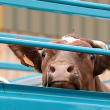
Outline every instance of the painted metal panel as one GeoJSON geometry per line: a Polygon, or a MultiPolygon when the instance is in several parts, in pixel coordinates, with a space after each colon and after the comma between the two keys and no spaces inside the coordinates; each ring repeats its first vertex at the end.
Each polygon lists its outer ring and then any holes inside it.
{"type": "Polygon", "coordinates": [[[53,13],[44,12],[46,13],[42,13],[44,14],[43,17],[43,21],[44,21],[42,25],[43,25],[44,32],[43,33],[43,34],[49,36],[47,35],[52,36],[57,36],[57,30],[58,24],[57,20],[58,22],[57,18],[57,14],[53,13]]]}
{"type": "MultiPolygon", "coordinates": [[[[20,11],[26,15],[25,20],[22,21],[25,21],[25,27],[22,22],[23,27],[23,31],[21,27],[21,31],[25,33],[42,34],[40,35],[45,34],[51,36],[61,36],[63,35],[71,32],[74,26],[76,28],[75,33],[79,35],[84,38],[95,39],[105,41],[107,43],[109,43],[109,34],[110,32],[108,31],[109,29],[109,21],[101,20],[97,19],[87,18],[73,16],[61,15],[51,13],[39,12],[41,11],[28,10],[24,12],[22,12],[23,9],[20,11]],[[100,32],[106,36],[106,38],[100,36],[100,32]],[[99,27],[101,28],[103,29],[99,29],[99,27]],[[48,19],[51,18],[51,20],[48,19]],[[107,34],[105,33],[106,31],[107,33],[107,34]],[[60,27],[62,28],[59,28],[60,27]],[[103,31],[100,31],[101,30],[103,31]]],[[[16,9],[14,8],[12,15],[14,18],[13,22],[10,27],[12,27],[11,31],[15,31],[17,27],[16,23],[18,22],[17,18],[18,14],[16,13],[18,9],[16,9]]],[[[99,2],[101,1],[95,0],[86,0],[84,1],[93,2],[99,2]]],[[[108,5],[110,1],[107,0],[102,3],[108,3],[108,5]]],[[[8,19],[8,17],[5,17],[5,19],[8,19]]],[[[20,31],[19,29],[18,31],[20,31]]],[[[7,13],[6,14],[7,16],[7,13]]],[[[20,26],[20,23],[19,24],[20,26]]]]}
{"type": "MultiPolygon", "coordinates": [[[[83,22],[82,20],[83,27],[82,25],[83,32],[81,33],[83,33],[83,37],[89,39],[95,39],[95,35],[96,37],[95,32],[95,22],[96,24],[95,19],[89,18],[83,18],[83,22]]],[[[85,0],[88,2],[94,2],[96,0],[85,0]]]]}
{"type": "MultiPolygon", "coordinates": [[[[34,86],[43,84],[42,83],[42,74],[39,73],[39,74],[32,75],[27,77],[20,78],[18,79],[12,80],[9,82],[15,84],[19,84],[22,85],[20,84],[25,85],[33,85],[34,86]]],[[[10,70],[25,71],[31,72],[29,71],[34,72],[35,71],[34,68],[30,67],[27,67],[20,64],[14,63],[10,63],[0,62],[0,69],[3,69],[8,70],[6,69],[10,70]]],[[[15,74],[17,74],[16,72],[15,74]]],[[[5,75],[4,77],[6,77],[5,75]]]]}
{"type": "Polygon", "coordinates": [[[83,34],[84,38],[91,39],[97,39],[95,38],[96,36],[95,32],[96,34],[95,29],[95,22],[96,24],[95,19],[89,18],[84,18],[83,21],[83,28],[84,26],[83,32],[84,30],[83,34]]]}
{"type": "Polygon", "coordinates": [[[60,89],[52,88],[38,87],[26,86],[18,85],[4,84],[0,84],[0,109],[9,110],[7,109],[14,110],[38,110],[36,109],[45,110],[77,110],[75,109],[83,110],[87,109],[92,110],[100,110],[98,109],[105,110],[109,110],[110,108],[110,94],[106,93],[101,93],[82,91],[72,90],[60,89]]]}
{"type": "MultiPolygon", "coordinates": [[[[40,1],[24,0],[23,1],[21,0],[17,1],[13,0],[8,1],[10,0],[1,0],[0,3],[2,5],[17,7],[22,8],[32,9],[37,10],[51,12],[55,13],[59,13],[71,15],[86,16],[93,17],[110,19],[110,6],[108,5],[98,4],[86,2],[80,1],[73,1],[73,5],[65,5],[65,3],[63,4],[59,4],[58,1],[60,2],[61,2],[61,1],[61,0],[60,1],[58,0],[57,0],[57,3],[46,2],[40,1]],[[75,5],[76,3],[77,5],[77,6],[75,5]]],[[[62,2],[64,2],[70,3],[66,1],[62,1],[62,2]]]]}
{"type": "Polygon", "coordinates": [[[4,11],[3,6],[0,6],[0,31],[3,30],[3,25],[4,21],[3,14],[4,14],[3,11],[4,11]]]}
{"type": "MultiPolygon", "coordinates": [[[[30,19],[28,20],[31,20],[27,22],[30,22],[30,26],[29,24],[30,29],[29,32],[32,33],[37,34],[41,34],[42,32],[42,14],[43,12],[33,10],[29,10],[30,15],[29,13],[30,19]]],[[[26,17],[26,19],[27,19],[27,18],[26,17]]]]}
{"type": "Polygon", "coordinates": [[[3,29],[8,30],[14,30],[14,22],[15,18],[14,13],[15,8],[11,7],[4,7],[4,15],[3,13],[4,17],[3,15],[4,20],[4,24],[3,29]]]}
{"type": "MultiPolygon", "coordinates": [[[[109,32],[110,25],[110,21],[105,20],[101,19],[97,20],[97,27],[96,25],[97,29],[96,28],[97,32],[97,39],[107,43],[110,43],[110,30],[109,32]]],[[[102,2],[100,3],[106,4],[110,3],[110,1],[106,0],[98,0],[98,2],[102,2]]]]}
{"type": "MultiPolygon", "coordinates": [[[[101,0],[94,0],[96,1],[92,0],[80,0],[80,1],[84,1],[88,2],[89,1],[89,2],[100,3],[101,4],[102,3],[101,0]]],[[[109,0],[105,0],[103,1],[108,1],[108,3],[104,3],[102,4],[110,5],[110,4],[109,0]]]]}
{"type": "Polygon", "coordinates": [[[83,29],[84,31],[83,20],[84,18],[83,17],[75,16],[71,16],[70,19],[71,19],[70,24],[69,22],[71,29],[71,33],[74,26],[75,30],[75,33],[84,38],[83,31],[84,33],[83,29]]]}
{"type": "Polygon", "coordinates": [[[25,85],[29,85],[33,86],[42,85],[42,74],[38,73],[40,74],[37,74],[25,77],[12,80],[8,81],[13,84],[25,85]]]}
{"type": "MultiPolygon", "coordinates": [[[[7,62],[8,49],[7,45],[4,44],[0,44],[0,61],[3,61],[7,62]],[[5,50],[5,51],[4,52],[4,50],[5,50]]],[[[7,80],[8,75],[7,77],[7,71],[5,70],[0,70],[0,76],[5,77],[7,80]]]]}
{"type": "Polygon", "coordinates": [[[16,9],[16,28],[15,26],[16,30],[16,31],[20,31],[21,32],[26,31],[26,33],[29,27],[28,26],[28,10],[24,9],[16,9]]]}
{"type": "Polygon", "coordinates": [[[66,15],[59,14],[58,17],[58,35],[60,36],[64,36],[66,34],[71,32],[72,30],[69,32],[69,27],[70,29],[69,24],[69,17],[70,16],[66,15]]]}

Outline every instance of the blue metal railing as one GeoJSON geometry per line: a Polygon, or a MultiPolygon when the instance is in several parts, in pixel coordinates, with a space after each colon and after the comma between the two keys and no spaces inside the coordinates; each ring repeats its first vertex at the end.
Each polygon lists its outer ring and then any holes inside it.
{"type": "MultiPolygon", "coordinates": [[[[23,65],[15,63],[12,63],[0,62],[0,69],[14,70],[21,71],[27,71],[34,72],[35,70],[31,67],[27,67],[23,65]]],[[[16,82],[16,81],[30,78],[34,76],[33,74],[32,76],[20,78],[19,79],[11,80],[10,83],[16,82]]],[[[104,83],[107,84],[105,83],[110,83],[110,80],[107,80],[102,82],[104,83]]],[[[35,76],[36,76],[36,75],[35,74],[35,76]]]]}
{"type": "Polygon", "coordinates": [[[48,12],[64,14],[71,15],[79,16],[92,17],[99,18],[110,19],[110,5],[108,5],[93,3],[80,1],[64,0],[41,0],[43,1],[35,0],[0,0],[0,4],[5,6],[9,6],[18,8],[22,8],[36,10],[48,12]],[[48,1],[50,2],[47,2],[48,1]]]}
{"type": "Polygon", "coordinates": [[[34,72],[35,70],[31,67],[27,67],[23,65],[15,63],[12,63],[0,62],[0,69],[7,69],[12,70],[23,71],[27,71],[34,72]]]}
{"type": "Polygon", "coordinates": [[[56,39],[49,38],[37,37],[23,35],[14,34],[0,33],[0,37],[14,38],[20,38],[28,40],[38,41],[45,42],[49,42],[56,39]]]}
{"type": "MultiPolygon", "coordinates": [[[[33,110],[38,109],[42,110],[46,109],[59,110],[75,109],[84,110],[86,109],[93,110],[99,109],[104,110],[109,110],[110,108],[110,94],[108,93],[99,93],[83,91],[59,89],[51,88],[46,88],[32,87],[28,86],[0,84],[0,92],[1,90],[0,97],[0,101],[1,107],[0,105],[0,110],[4,109],[8,110],[9,109],[13,110],[18,109],[22,110],[33,109],[33,110]]],[[[103,4],[102,8],[105,6],[105,10],[98,7],[98,4],[96,4],[98,8],[94,9],[93,4],[95,7],[95,3],[90,3],[91,5],[86,5],[89,7],[84,6],[84,7],[79,5],[79,4],[77,6],[73,4],[74,5],[65,4],[58,3],[58,0],[54,4],[53,2],[49,2],[33,0],[0,0],[0,4],[7,6],[11,6],[14,7],[31,9],[50,12],[66,14],[71,15],[76,14],[74,15],[84,16],[106,18],[110,19],[110,11],[108,6],[103,4]]],[[[0,38],[1,43],[15,44],[18,45],[31,46],[35,47],[37,46],[47,48],[51,48],[48,46],[51,46],[49,43],[44,43],[48,45],[46,45],[42,42],[28,41],[27,39],[27,44],[25,41],[21,40],[5,38],[0,38]]],[[[71,46],[70,47],[56,44],[52,44],[52,50],[53,48],[57,49],[66,50],[63,48],[65,48],[69,51],[77,51],[76,49],[80,50],[82,53],[82,49],[84,50],[83,52],[89,51],[91,53],[88,48],[75,47],[71,46]],[[57,46],[60,46],[60,48],[57,48],[57,46]]],[[[96,50],[102,54],[106,55],[110,55],[109,51],[105,50],[102,51],[101,49],[96,49],[96,50]]],[[[91,50],[93,53],[96,52],[95,49],[91,50]]],[[[66,1],[66,3],[70,3],[68,2],[66,1]]],[[[77,2],[80,3],[78,0],[77,2]]]]}
{"type": "Polygon", "coordinates": [[[49,88],[41,87],[36,87],[28,86],[8,84],[0,84],[0,110],[37,110],[109,110],[110,108],[110,94],[108,93],[89,92],[87,91],[70,90],[64,89],[49,88]]]}
{"type": "Polygon", "coordinates": [[[2,37],[0,37],[0,43],[10,44],[17,45],[27,46],[36,47],[44,48],[53,49],[59,50],[72,51],[77,52],[88,53],[92,54],[105,55],[110,56],[110,51],[108,50],[97,49],[82,47],[75,46],[65,45],[58,44],[48,43],[36,41],[26,40],[17,39],[2,37]]]}
{"type": "Polygon", "coordinates": [[[90,8],[97,9],[110,11],[110,6],[105,4],[101,4],[89,2],[82,1],[72,0],[37,0],[40,1],[49,2],[53,3],[57,3],[67,5],[77,6],[81,7],[90,8]]]}

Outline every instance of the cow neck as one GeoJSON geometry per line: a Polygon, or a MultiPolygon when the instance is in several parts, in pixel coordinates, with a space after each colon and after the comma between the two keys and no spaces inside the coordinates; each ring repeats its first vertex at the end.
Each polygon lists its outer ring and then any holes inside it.
{"type": "Polygon", "coordinates": [[[96,76],[95,81],[95,87],[97,92],[106,92],[110,93],[110,89],[99,79],[99,76],[96,76]]]}

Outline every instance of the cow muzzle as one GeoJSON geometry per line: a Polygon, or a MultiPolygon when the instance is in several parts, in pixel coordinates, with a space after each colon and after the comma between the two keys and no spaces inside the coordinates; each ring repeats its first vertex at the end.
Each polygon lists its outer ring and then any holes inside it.
{"type": "Polygon", "coordinates": [[[75,64],[66,62],[56,62],[49,64],[49,65],[47,69],[47,74],[46,72],[47,76],[46,74],[47,77],[46,86],[49,87],[61,88],[70,89],[80,89],[80,87],[77,87],[76,81],[77,83],[79,79],[79,75],[80,76],[75,64]]]}

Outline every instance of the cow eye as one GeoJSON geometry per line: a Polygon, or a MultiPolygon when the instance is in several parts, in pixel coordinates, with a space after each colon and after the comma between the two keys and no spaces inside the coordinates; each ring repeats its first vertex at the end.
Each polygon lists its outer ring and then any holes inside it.
{"type": "Polygon", "coordinates": [[[26,57],[29,55],[25,54],[26,57]]]}
{"type": "Polygon", "coordinates": [[[91,60],[94,60],[95,58],[95,56],[94,55],[90,55],[91,60]]]}
{"type": "Polygon", "coordinates": [[[45,57],[46,55],[46,53],[44,51],[42,54],[42,57],[45,57]]]}

